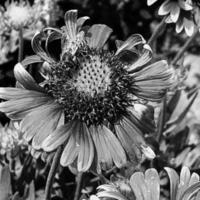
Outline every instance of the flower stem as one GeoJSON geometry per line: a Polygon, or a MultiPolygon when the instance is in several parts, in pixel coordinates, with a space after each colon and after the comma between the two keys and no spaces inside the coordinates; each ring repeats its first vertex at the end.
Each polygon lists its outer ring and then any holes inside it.
{"type": "Polygon", "coordinates": [[[80,195],[82,182],[83,174],[83,172],[79,172],[77,176],[77,184],[75,193],[74,198],[74,200],[78,200],[80,195]]]}
{"type": "Polygon", "coordinates": [[[51,191],[55,175],[56,171],[58,167],[61,155],[63,150],[63,146],[60,146],[57,150],[54,156],[52,165],[51,166],[47,179],[45,190],[45,200],[50,200],[51,198],[51,191]]]}
{"type": "Polygon", "coordinates": [[[156,140],[157,138],[158,144],[161,140],[163,131],[165,123],[166,105],[166,94],[163,98],[161,112],[159,118],[158,126],[158,130],[156,140]]]}
{"type": "Polygon", "coordinates": [[[180,50],[179,52],[178,50],[178,52],[174,58],[171,63],[171,65],[175,65],[180,58],[188,48],[191,43],[196,37],[197,36],[199,31],[197,30],[196,29],[192,36],[188,39],[180,50]]]}
{"type": "Polygon", "coordinates": [[[148,44],[151,45],[152,45],[155,40],[157,39],[160,34],[163,29],[164,31],[165,26],[166,28],[166,22],[165,24],[166,17],[163,17],[162,21],[159,23],[152,35],[148,41],[148,44]]]}
{"type": "Polygon", "coordinates": [[[19,31],[19,41],[18,56],[18,62],[21,62],[23,58],[24,43],[23,36],[23,28],[20,28],[19,31]]]}

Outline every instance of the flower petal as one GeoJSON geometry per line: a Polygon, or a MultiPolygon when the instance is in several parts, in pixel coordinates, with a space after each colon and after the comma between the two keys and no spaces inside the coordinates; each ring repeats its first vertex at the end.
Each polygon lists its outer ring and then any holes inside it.
{"type": "Polygon", "coordinates": [[[133,87],[135,91],[135,94],[137,97],[152,101],[156,101],[161,100],[161,99],[165,93],[165,90],[172,86],[173,82],[173,73],[171,69],[168,66],[167,62],[163,60],[164,61],[159,61],[148,66],[137,72],[136,72],[131,76],[134,78],[135,82],[133,87]]]}
{"type": "Polygon", "coordinates": [[[200,181],[199,175],[196,173],[192,173],[191,178],[190,176],[189,186],[190,186],[200,181]]]}
{"type": "MultiPolygon", "coordinates": [[[[33,148],[37,150],[41,149],[43,141],[53,132],[55,131],[58,125],[61,115],[61,110],[59,105],[52,105],[51,107],[51,111],[49,111],[49,113],[46,117],[46,118],[45,122],[43,122],[42,126],[38,128],[37,132],[33,138],[32,143],[33,148]]],[[[30,114],[33,118],[34,116],[30,114]]],[[[40,114],[39,110],[38,113],[39,114],[40,114]]],[[[44,110],[43,112],[45,112],[44,110]]]]}
{"type": "Polygon", "coordinates": [[[110,153],[111,152],[107,151],[107,143],[106,145],[104,134],[101,133],[101,129],[99,127],[95,127],[91,126],[90,129],[91,135],[93,139],[97,153],[98,165],[100,165],[102,164],[101,168],[105,168],[105,171],[107,168],[111,168],[113,161],[112,163],[112,158],[110,153]]]}
{"type": "MultiPolygon", "coordinates": [[[[23,137],[24,137],[26,141],[30,141],[36,134],[42,130],[44,131],[44,133],[40,133],[45,135],[45,131],[44,129],[47,124],[50,121],[58,121],[59,115],[59,105],[55,104],[56,103],[52,103],[50,104],[44,104],[43,106],[39,106],[27,115],[26,114],[25,118],[21,121],[20,126],[21,129],[24,134],[23,137]],[[56,117],[54,118],[55,113],[56,113],[56,117]]],[[[47,133],[50,134],[51,134],[51,132],[47,133]]]]}
{"type": "Polygon", "coordinates": [[[131,176],[130,180],[130,184],[132,189],[133,190],[137,200],[145,200],[149,199],[148,196],[148,189],[145,182],[144,175],[142,172],[136,172],[131,176]]]}
{"type": "Polygon", "coordinates": [[[44,92],[44,89],[38,85],[32,77],[24,68],[20,63],[19,63],[15,65],[14,69],[14,73],[15,77],[20,84],[25,88],[29,90],[34,90],[40,92],[44,92]]]}
{"type": "Polygon", "coordinates": [[[120,125],[115,125],[115,131],[117,135],[117,136],[122,144],[127,153],[128,156],[131,162],[136,165],[140,161],[142,157],[141,155],[141,151],[137,144],[136,145],[136,141],[133,138],[135,137],[130,137],[130,136],[125,129],[124,126],[120,125]]]}
{"type": "Polygon", "coordinates": [[[93,161],[94,155],[94,149],[93,142],[91,138],[91,136],[89,130],[85,124],[83,122],[82,131],[82,135],[80,137],[80,149],[79,151],[77,165],[78,163],[78,171],[87,171],[91,166],[93,161]]]}
{"type": "Polygon", "coordinates": [[[154,200],[159,200],[160,196],[160,180],[157,170],[153,168],[146,170],[145,173],[145,181],[148,188],[148,191],[150,191],[150,196],[152,197],[148,198],[154,200]]]}
{"type": "Polygon", "coordinates": [[[145,105],[137,103],[136,104],[135,102],[133,106],[128,108],[129,112],[130,111],[129,115],[130,115],[129,119],[144,133],[148,133],[156,131],[155,130],[154,114],[154,110],[153,107],[149,105],[145,105]]]}
{"type": "Polygon", "coordinates": [[[176,32],[179,33],[183,30],[183,19],[181,18],[177,21],[176,26],[176,32]]]}
{"type": "Polygon", "coordinates": [[[41,96],[36,98],[34,97],[29,97],[28,95],[28,97],[20,99],[21,98],[17,99],[11,100],[4,102],[0,103],[0,111],[5,113],[9,116],[10,114],[13,115],[16,113],[21,112],[27,111],[32,109],[35,108],[40,107],[38,106],[44,105],[50,102],[51,102],[51,100],[50,98],[45,96],[41,96]]]}
{"type": "Polygon", "coordinates": [[[44,151],[49,152],[54,150],[59,146],[65,142],[69,137],[71,132],[72,124],[72,123],[68,122],[70,123],[65,124],[58,128],[53,132],[44,140],[42,144],[42,149],[43,147],[44,151]]]}
{"type": "Polygon", "coordinates": [[[191,176],[190,171],[188,167],[183,166],[181,170],[180,177],[180,182],[178,188],[179,186],[179,189],[176,196],[178,200],[179,199],[183,199],[181,198],[180,198],[188,187],[189,186],[190,176],[191,176]]]}
{"type": "Polygon", "coordinates": [[[169,177],[170,181],[170,200],[175,200],[177,199],[176,196],[178,189],[179,181],[179,177],[175,170],[171,168],[166,167],[163,169],[165,169],[169,177]]]}
{"type": "Polygon", "coordinates": [[[78,122],[74,121],[76,122],[71,122],[73,123],[73,127],[70,131],[69,136],[70,134],[69,140],[68,140],[61,156],[60,163],[63,166],[67,166],[73,163],[75,159],[76,159],[80,149],[80,143],[77,143],[77,136],[78,138],[81,130],[80,128],[81,126],[80,122],[76,121],[78,122]]]}
{"type": "Polygon", "coordinates": [[[43,32],[37,32],[32,39],[31,43],[33,51],[40,57],[45,61],[47,61],[49,63],[54,63],[54,61],[51,57],[50,58],[44,50],[41,45],[41,41],[43,37],[43,32]]]}
{"type": "Polygon", "coordinates": [[[30,65],[31,64],[43,62],[43,59],[37,55],[31,55],[33,56],[29,56],[25,58],[25,59],[21,61],[22,66],[25,66],[23,67],[30,65]]]}
{"type": "Polygon", "coordinates": [[[190,20],[186,18],[184,18],[184,27],[185,31],[188,36],[192,36],[192,35],[194,32],[194,26],[195,26],[193,22],[193,21],[190,20]]]}
{"type": "Polygon", "coordinates": [[[161,15],[167,15],[170,11],[172,7],[171,8],[171,4],[170,0],[168,0],[164,2],[160,7],[158,11],[158,14],[161,15]]]}
{"type": "Polygon", "coordinates": [[[102,192],[98,192],[97,195],[99,198],[111,199],[124,200],[129,200],[127,198],[118,191],[100,191],[102,192]]]}
{"type": "Polygon", "coordinates": [[[83,17],[78,18],[77,23],[77,31],[78,33],[81,29],[86,20],[91,19],[87,16],[83,17]]]}
{"type": "Polygon", "coordinates": [[[150,160],[154,159],[156,156],[154,152],[149,146],[145,145],[141,145],[141,148],[143,153],[145,157],[146,158],[150,160]]]}
{"type": "Polygon", "coordinates": [[[66,27],[63,28],[65,28],[65,32],[67,35],[67,39],[74,39],[72,40],[76,39],[77,27],[77,15],[78,11],[76,10],[70,10],[66,12],[64,17],[65,21],[66,27]]]}
{"type": "Polygon", "coordinates": [[[99,129],[101,129],[101,134],[104,134],[105,141],[107,145],[108,151],[110,151],[110,153],[112,157],[113,161],[118,168],[119,168],[126,164],[127,160],[126,159],[126,155],[123,148],[122,147],[120,143],[113,133],[105,126],[103,126],[99,129]],[[117,148],[117,152],[116,150],[117,148]]]}
{"type": "Polygon", "coordinates": [[[54,31],[50,33],[49,34],[46,39],[45,44],[45,49],[47,53],[48,56],[50,57],[54,56],[50,54],[49,49],[49,43],[54,42],[52,41],[58,40],[62,38],[62,34],[56,31],[54,31]]]}
{"type": "Polygon", "coordinates": [[[157,1],[159,0],[147,0],[147,5],[150,6],[156,2],[157,1]]]}
{"type": "Polygon", "coordinates": [[[152,57],[152,51],[149,45],[147,44],[146,43],[143,47],[143,49],[140,55],[139,54],[139,58],[132,64],[128,66],[127,71],[131,72],[129,73],[134,73],[132,72],[137,71],[150,61],[152,57]]]}
{"type": "Polygon", "coordinates": [[[180,8],[175,2],[173,5],[173,9],[171,9],[170,14],[171,20],[175,23],[176,23],[179,17],[180,13],[180,8]]]}
{"type": "Polygon", "coordinates": [[[8,87],[0,87],[0,98],[7,100],[11,100],[27,98],[27,97],[40,98],[42,96],[43,96],[50,98],[45,94],[40,92],[29,90],[24,89],[20,88],[8,87]]]}
{"type": "Polygon", "coordinates": [[[103,24],[96,24],[89,28],[87,35],[86,33],[86,38],[89,46],[90,48],[99,49],[103,47],[108,38],[112,32],[112,29],[109,27],[103,24]]]}
{"type": "Polygon", "coordinates": [[[117,55],[124,51],[131,51],[135,52],[136,49],[134,48],[139,45],[147,43],[146,42],[146,40],[141,36],[143,35],[138,34],[134,34],[132,35],[120,45],[115,54],[116,55],[117,55]]]}
{"type": "Polygon", "coordinates": [[[189,187],[184,191],[183,195],[180,196],[180,199],[183,200],[191,200],[194,195],[198,195],[197,194],[200,190],[200,182],[198,182],[189,187]]]}
{"type": "Polygon", "coordinates": [[[178,0],[179,6],[184,10],[188,11],[193,9],[193,7],[189,2],[189,1],[178,0]]]}

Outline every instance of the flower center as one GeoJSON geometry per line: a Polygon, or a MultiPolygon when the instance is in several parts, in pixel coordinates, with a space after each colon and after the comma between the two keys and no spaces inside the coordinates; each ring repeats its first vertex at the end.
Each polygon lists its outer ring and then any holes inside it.
{"type": "Polygon", "coordinates": [[[82,92],[93,97],[97,94],[101,94],[102,95],[108,90],[109,86],[111,83],[110,74],[111,76],[111,70],[109,67],[108,60],[103,57],[104,56],[98,55],[90,55],[85,58],[81,59],[80,65],[80,69],[77,75],[75,76],[73,85],[77,90],[78,92],[82,92]]]}
{"type": "Polygon", "coordinates": [[[63,106],[65,113],[65,120],[68,121],[76,119],[84,122],[88,125],[95,125],[104,123],[105,121],[113,123],[120,119],[122,115],[126,114],[127,107],[132,103],[131,97],[133,81],[126,70],[124,68],[123,63],[110,53],[106,51],[100,51],[88,49],[79,50],[74,57],[69,58],[65,61],[60,62],[53,67],[52,76],[48,81],[47,88],[48,92],[55,98],[57,102],[63,106]]]}

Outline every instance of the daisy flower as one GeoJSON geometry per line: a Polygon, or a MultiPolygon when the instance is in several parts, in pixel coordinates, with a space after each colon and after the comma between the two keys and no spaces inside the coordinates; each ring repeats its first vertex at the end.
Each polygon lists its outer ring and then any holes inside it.
{"type": "MultiPolygon", "coordinates": [[[[167,16],[166,20],[164,21],[167,23],[175,23],[176,25],[176,32],[179,33],[183,30],[185,30],[185,31],[188,36],[190,36],[193,34],[195,26],[195,24],[193,20],[193,11],[194,7],[193,6],[189,1],[181,0],[165,0],[161,5],[158,11],[158,14],[162,16],[167,16]]],[[[146,4],[151,5],[157,1],[155,0],[148,0],[146,4]]]]}
{"type": "Polygon", "coordinates": [[[11,2],[9,1],[6,2],[4,7],[5,8],[1,7],[1,11],[3,14],[4,21],[7,26],[11,28],[17,29],[24,28],[28,26],[33,22],[34,14],[30,5],[27,1],[21,1],[23,0],[17,1],[12,0],[11,2]]]}
{"type": "MultiPolygon", "coordinates": [[[[166,167],[165,169],[168,175],[170,180],[170,200],[198,200],[200,196],[200,184],[199,175],[195,173],[190,174],[190,170],[186,167],[182,167],[180,178],[174,169],[166,167]]],[[[145,170],[145,173],[137,172],[132,175],[130,179],[130,186],[137,200],[160,200],[160,179],[157,170],[153,168],[145,170]]],[[[131,200],[132,195],[128,196],[124,196],[121,191],[121,189],[113,184],[109,184],[105,185],[98,186],[98,191],[96,195],[92,195],[89,200],[111,199],[109,198],[120,200],[131,200]]]]}
{"type": "MultiPolygon", "coordinates": [[[[52,57],[49,52],[44,50],[41,45],[43,32],[36,34],[32,41],[32,45],[33,49],[37,55],[26,59],[21,64],[17,64],[14,69],[14,73],[17,80],[18,88],[7,87],[5,88],[0,88],[0,97],[8,101],[0,103],[0,111],[5,112],[7,116],[14,120],[21,120],[20,126],[26,140],[31,141],[34,149],[42,149],[47,152],[55,151],[61,145],[65,146],[60,160],[61,166],[67,166],[72,164],[76,165],[79,171],[86,171],[93,166],[99,171],[102,167],[111,167],[113,163],[118,167],[124,166],[128,159],[135,162],[140,161],[142,153],[151,159],[155,157],[155,155],[151,148],[147,145],[143,137],[143,133],[148,133],[153,131],[151,109],[143,102],[154,101],[160,101],[171,86],[173,82],[173,75],[166,62],[162,60],[152,64],[148,64],[151,58],[152,53],[150,48],[142,36],[138,34],[132,35],[125,42],[117,41],[117,50],[115,53],[104,50],[104,46],[112,31],[108,26],[101,24],[96,24],[92,26],[84,33],[83,43],[76,39],[81,30],[80,22],[77,18],[76,12],[73,10],[67,12],[65,16],[66,23],[65,32],[68,34],[61,35],[61,41],[70,41],[65,44],[70,46],[61,48],[66,52],[62,52],[59,61],[52,57]],[[47,63],[46,68],[46,79],[42,84],[38,84],[25,69],[24,66],[32,63],[45,61],[47,63]]],[[[50,35],[46,40],[46,47],[48,44],[50,35]]]]}

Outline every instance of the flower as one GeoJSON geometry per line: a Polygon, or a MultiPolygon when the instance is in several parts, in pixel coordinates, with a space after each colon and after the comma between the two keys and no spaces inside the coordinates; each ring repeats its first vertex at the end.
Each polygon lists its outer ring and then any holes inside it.
{"type": "MultiPolygon", "coordinates": [[[[109,198],[121,200],[131,200],[134,193],[136,200],[159,200],[160,196],[160,179],[157,170],[153,168],[152,168],[145,170],[145,173],[139,172],[135,172],[131,177],[129,182],[130,186],[131,192],[129,192],[129,197],[127,194],[125,197],[123,193],[122,193],[120,188],[110,184],[104,185],[102,185],[98,187],[98,191],[96,195],[96,199],[100,199],[109,198]]],[[[94,196],[92,196],[92,200],[94,199],[94,196]]]]}
{"type": "MultiPolygon", "coordinates": [[[[190,170],[186,167],[183,167],[180,174],[180,178],[174,169],[166,167],[165,169],[170,179],[170,200],[199,200],[200,191],[200,184],[199,175],[195,173],[190,174],[190,170]]],[[[137,200],[160,200],[160,179],[157,170],[152,168],[145,170],[145,173],[140,172],[136,172],[131,176],[130,181],[130,185],[133,192],[137,200]]],[[[98,191],[96,195],[92,195],[90,199],[92,200],[96,200],[109,198],[121,200],[130,200],[133,198],[126,197],[121,193],[120,189],[114,185],[108,184],[106,185],[102,185],[98,187],[98,191]]]]}
{"type": "MultiPolygon", "coordinates": [[[[162,16],[167,16],[167,18],[165,20],[166,23],[175,23],[176,25],[176,32],[179,33],[183,30],[185,30],[186,34],[190,37],[193,33],[195,28],[195,24],[193,20],[193,14],[194,6],[189,1],[181,0],[165,0],[161,5],[158,11],[158,14],[162,16]]],[[[150,0],[146,3],[149,5],[151,5],[157,1],[155,0],[150,0]]]]}
{"type": "Polygon", "coordinates": [[[198,200],[199,198],[200,192],[199,194],[200,188],[200,182],[199,175],[195,173],[192,173],[191,175],[189,168],[184,166],[182,169],[179,177],[175,170],[171,168],[165,167],[165,169],[169,177],[170,181],[170,200],[181,200],[185,199],[189,200],[192,199],[198,200]]]}
{"type": "Polygon", "coordinates": [[[34,14],[31,7],[27,1],[21,1],[23,0],[17,1],[12,0],[11,2],[7,1],[5,4],[5,8],[1,7],[1,11],[3,15],[4,21],[4,22],[8,27],[17,29],[24,28],[31,24],[33,21],[34,14]]]}
{"type": "Polygon", "coordinates": [[[0,123],[0,155],[4,155],[24,143],[22,138],[21,138],[18,130],[16,129],[15,128],[12,123],[11,123],[4,126],[3,127],[0,123]]]}
{"type": "Polygon", "coordinates": [[[47,152],[55,151],[61,145],[65,146],[59,163],[64,166],[75,164],[79,171],[86,171],[94,166],[99,171],[101,167],[108,168],[114,163],[117,167],[121,167],[125,165],[128,159],[134,162],[139,162],[143,152],[150,158],[154,157],[143,137],[143,133],[148,133],[153,131],[152,119],[149,118],[150,108],[143,103],[150,101],[160,101],[165,94],[167,89],[173,84],[173,75],[165,60],[147,65],[151,58],[152,51],[141,35],[137,34],[131,36],[124,42],[120,41],[116,42],[118,47],[116,53],[109,52],[103,48],[112,31],[108,26],[100,24],[96,24],[92,26],[84,33],[83,42],[80,42],[75,39],[81,30],[79,25],[82,24],[77,18],[76,12],[73,9],[65,14],[66,25],[64,35],[61,31],[61,40],[72,48],[63,47],[64,52],[62,52],[59,61],[52,57],[48,50],[48,42],[55,37],[50,34],[46,40],[46,52],[42,47],[40,42],[43,38],[43,32],[37,33],[32,41],[32,45],[33,49],[37,55],[32,56],[17,64],[14,69],[14,73],[18,84],[18,88],[7,87],[5,88],[0,88],[0,98],[9,100],[0,104],[0,111],[5,112],[7,116],[14,120],[21,120],[20,126],[24,134],[24,138],[28,141],[32,141],[33,148],[37,150],[42,149],[47,152]],[[47,63],[46,68],[46,80],[39,85],[23,67],[29,64],[44,61],[47,63]],[[72,38],[73,42],[69,43],[72,38]]]}

